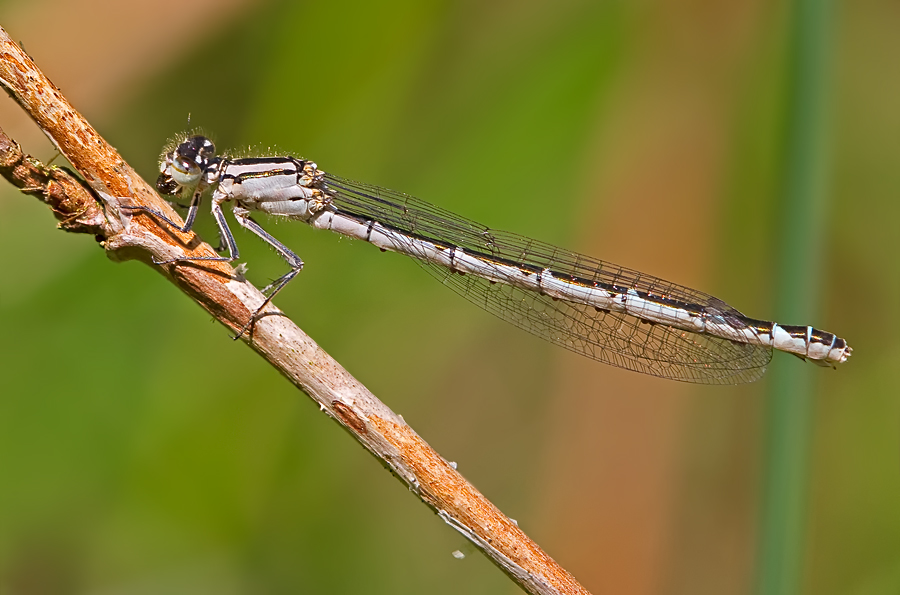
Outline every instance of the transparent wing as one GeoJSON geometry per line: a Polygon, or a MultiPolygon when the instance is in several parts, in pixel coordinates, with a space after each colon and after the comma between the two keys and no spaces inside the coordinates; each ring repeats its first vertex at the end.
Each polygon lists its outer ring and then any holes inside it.
{"type": "Polygon", "coordinates": [[[597,311],[591,306],[559,300],[504,284],[494,284],[473,275],[460,275],[423,260],[416,261],[441,282],[480,307],[520,328],[560,346],[603,363],[663,378],[703,384],[736,384],[755,381],[763,375],[772,356],[772,348],[733,342],[729,340],[686,331],[660,324],[648,323],[622,312],[597,311]]]}
{"type": "MultiPolygon", "coordinates": [[[[423,259],[417,259],[420,265],[445,285],[487,311],[541,338],[601,362],[623,368],[669,379],[705,384],[735,384],[757,380],[763,373],[772,356],[771,347],[741,343],[644,321],[627,313],[596,310],[593,306],[560,300],[509,285],[492,282],[474,275],[461,275],[423,259]]],[[[709,309],[717,315],[739,324],[744,315],[710,295],[648,275],[508,232],[494,230],[406,194],[326,174],[327,190],[337,210],[363,220],[373,220],[413,237],[460,248],[472,255],[484,255],[494,261],[519,264],[539,270],[550,269],[555,276],[570,276],[593,283],[633,289],[664,298],[672,304],[695,310],[709,309]]],[[[403,252],[416,254],[411,243],[403,252]]]]}
{"type": "Polygon", "coordinates": [[[492,229],[416,198],[399,192],[326,174],[327,188],[335,206],[342,212],[364,219],[371,219],[409,235],[434,241],[441,244],[460,247],[470,254],[488,256],[492,259],[530,266],[539,270],[546,269],[592,282],[634,289],[698,307],[713,307],[725,313],[743,317],[741,313],[708,294],[633,270],[559,248],[555,246],[512,233],[492,229]]]}

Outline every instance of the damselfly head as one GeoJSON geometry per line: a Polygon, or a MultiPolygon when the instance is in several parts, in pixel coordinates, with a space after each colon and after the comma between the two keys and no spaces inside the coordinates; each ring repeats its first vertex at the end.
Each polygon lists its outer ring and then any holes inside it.
{"type": "Polygon", "coordinates": [[[215,156],[215,146],[212,141],[203,136],[196,135],[189,137],[172,150],[164,154],[160,164],[160,175],[157,180],[157,189],[161,192],[167,194],[175,194],[185,187],[193,186],[197,184],[215,156]]]}

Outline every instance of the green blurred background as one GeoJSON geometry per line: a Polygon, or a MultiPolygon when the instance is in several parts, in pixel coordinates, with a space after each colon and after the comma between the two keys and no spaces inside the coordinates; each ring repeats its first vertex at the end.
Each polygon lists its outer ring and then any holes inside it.
{"type": "MultiPolygon", "coordinates": [[[[295,223],[267,226],[307,261],[307,269],[277,298],[280,307],[417,431],[594,593],[900,593],[900,214],[899,5],[895,0],[727,2],[596,1],[384,2],[9,0],[0,4],[0,22],[94,125],[147,180],[155,180],[158,152],[170,135],[200,125],[224,148],[274,147],[314,159],[327,171],[414,194],[488,225],[515,231],[708,291],[752,316],[834,330],[856,348],[852,361],[833,372],[776,353],[769,376],[750,387],[693,387],[609,368],[546,344],[491,317],[437,284],[409,260],[295,223]],[[797,183],[816,200],[812,215],[792,208],[797,183]]],[[[47,208],[0,185],[0,314],[0,594],[115,593],[513,593],[518,588],[436,517],[307,399],[152,270],[137,263],[113,264],[89,238],[59,233],[47,208]]],[[[49,144],[10,100],[3,102],[0,125],[41,160],[54,157],[49,144]]],[[[284,271],[284,264],[254,237],[238,232],[242,254],[258,286],[284,271]]],[[[197,231],[214,240],[213,223],[204,216],[197,231]]]]}

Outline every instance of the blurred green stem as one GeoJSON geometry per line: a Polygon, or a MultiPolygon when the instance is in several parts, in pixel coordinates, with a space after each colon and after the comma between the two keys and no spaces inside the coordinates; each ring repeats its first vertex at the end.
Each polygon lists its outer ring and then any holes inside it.
{"type": "MultiPolygon", "coordinates": [[[[783,191],[778,211],[777,292],[779,296],[776,311],[778,319],[790,324],[816,319],[815,296],[819,288],[825,247],[822,234],[827,217],[828,114],[829,110],[833,6],[832,0],[794,0],[788,52],[788,76],[782,182],[783,191]]],[[[757,592],[766,595],[791,595],[801,592],[805,553],[804,543],[810,442],[814,402],[813,370],[806,366],[775,365],[771,372],[766,417],[767,437],[757,581],[757,592]]]]}

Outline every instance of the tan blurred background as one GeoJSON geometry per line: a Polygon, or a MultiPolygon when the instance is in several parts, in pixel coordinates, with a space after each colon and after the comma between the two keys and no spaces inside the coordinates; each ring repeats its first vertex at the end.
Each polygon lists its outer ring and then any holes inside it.
{"type": "MultiPolygon", "coordinates": [[[[783,217],[797,71],[791,69],[797,30],[795,2],[384,2],[196,1],[191,3],[33,0],[0,3],[0,22],[96,128],[150,181],[165,139],[195,125],[205,128],[221,147],[276,147],[314,159],[327,171],[408,192],[494,227],[509,229],[706,291],[756,318],[779,318],[784,236],[801,225],[783,217]]],[[[5,187],[0,190],[2,365],[0,400],[0,593],[516,593],[510,581],[476,553],[459,562],[450,553],[467,545],[291,387],[145,266],[112,264],[89,239],[59,233],[45,208],[5,187]]],[[[748,387],[694,387],[617,370],[549,346],[487,315],[438,285],[409,261],[304,226],[269,223],[267,227],[306,260],[307,267],[277,304],[393,409],[594,593],[764,593],[766,491],[778,453],[769,440],[780,401],[777,372],[748,387]]],[[[776,353],[772,366],[810,385],[804,430],[801,508],[785,513],[803,534],[800,548],[785,560],[805,593],[896,593],[900,591],[900,273],[897,261],[900,121],[899,4],[888,0],[830,3],[822,132],[822,222],[811,239],[818,282],[793,298],[799,321],[839,333],[856,349],[850,364],[831,372],[776,353]]],[[[54,150],[11,100],[0,105],[0,126],[38,158],[50,160],[54,150]]],[[[254,238],[240,233],[237,240],[258,286],[281,273],[285,265],[254,238]]],[[[212,240],[216,229],[206,216],[198,232],[212,240]]]]}

